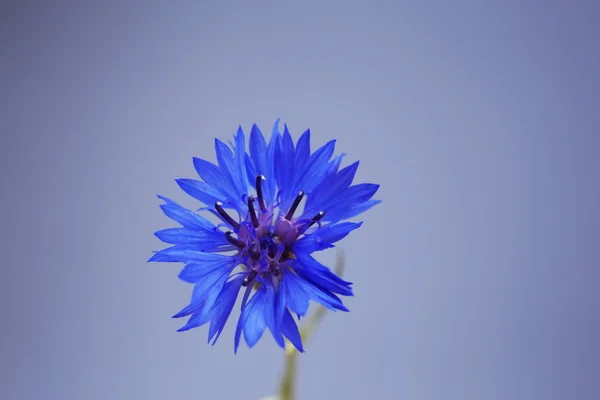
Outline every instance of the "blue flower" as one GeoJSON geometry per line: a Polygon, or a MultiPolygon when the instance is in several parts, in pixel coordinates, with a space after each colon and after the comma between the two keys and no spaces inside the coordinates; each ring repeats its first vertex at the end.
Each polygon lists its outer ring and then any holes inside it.
{"type": "Polygon", "coordinates": [[[267,327],[278,344],[284,348],[284,336],[299,350],[303,352],[302,341],[293,314],[299,318],[306,315],[311,299],[331,310],[349,311],[338,296],[353,296],[351,283],[340,278],[311,256],[313,252],[329,248],[362,224],[353,222],[340,222],[356,216],[380,202],[372,199],[380,185],[368,183],[351,185],[359,162],[340,169],[343,154],[334,157],[335,140],[330,141],[311,154],[310,147],[310,130],[305,131],[295,145],[285,125],[281,135],[277,120],[268,144],[256,124],[252,127],[247,154],[245,136],[240,126],[230,147],[216,138],[215,145],[218,165],[197,158],[193,160],[196,171],[202,180],[180,179],[175,180],[183,191],[209,207],[201,209],[213,214],[221,222],[217,224],[165,197],[159,196],[164,202],[160,207],[166,215],[182,227],[161,230],[155,233],[158,238],[172,246],[155,253],[148,261],[185,263],[179,278],[194,285],[190,303],[173,317],[189,317],[186,324],[178,331],[185,331],[209,323],[209,342],[216,343],[240,293],[242,292],[241,313],[235,333],[235,352],[239,345],[242,334],[250,348],[256,344],[267,327]]]}

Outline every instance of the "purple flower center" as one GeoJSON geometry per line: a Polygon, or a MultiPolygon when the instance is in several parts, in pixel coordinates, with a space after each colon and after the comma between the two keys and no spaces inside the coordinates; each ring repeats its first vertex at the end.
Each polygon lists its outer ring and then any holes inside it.
{"type": "Polygon", "coordinates": [[[271,278],[275,284],[281,277],[282,271],[292,263],[295,257],[291,248],[297,239],[305,233],[307,229],[320,220],[325,215],[325,211],[321,211],[311,219],[294,218],[294,215],[304,196],[304,192],[300,191],[289,209],[284,215],[281,211],[276,218],[274,206],[268,207],[263,199],[262,182],[265,176],[259,175],[256,179],[257,198],[248,195],[247,200],[248,215],[242,223],[238,222],[225,211],[221,202],[215,203],[215,210],[233,230],[225,233],[227,240],[238,249],[242,262],[247,268],[243,286],[247,286],[254,281],[271,278]]]}

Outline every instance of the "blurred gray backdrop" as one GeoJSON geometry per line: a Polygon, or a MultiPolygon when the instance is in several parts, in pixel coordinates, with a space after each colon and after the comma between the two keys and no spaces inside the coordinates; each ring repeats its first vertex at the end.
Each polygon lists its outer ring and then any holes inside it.
{"type": "Polygon", "coordinates": [[[234,357],[232,319],[215,348],[206,344],[207,327],[177,334],[182,321],[169,318],[188,302],[191,286],[177,280],[178,264],[145,264],[152,251],[163,247],[152,232],[174,225],[160,211],[156,194],[164,194],[192,208],[199,205],[177,188],[174,177],[194,177],[192,156],[214,160],[213,137],[228,140],[240,123],[247,131],[255,121],[268,133],[277,117],[288,123],[295,139],[309,126],[313,133],[313,148],[335,137],[348,162],[361,159],[358,181],[380,183],[382,204],[363,216],[364,226],[341,243],[347,257],[346,278],[354,282],[356,296],[347,302],[352,312],[329,314],[300,359],[299,399],[512,399],[600,399],[600,263],[600,159],[600,3],[593,1],[456,1],[222,2],[4,1],[0,9],[1,249],[0,399],[254,399],[274,393],[283,353],[267,335],[251,352],[245,347],[234,357]]]}

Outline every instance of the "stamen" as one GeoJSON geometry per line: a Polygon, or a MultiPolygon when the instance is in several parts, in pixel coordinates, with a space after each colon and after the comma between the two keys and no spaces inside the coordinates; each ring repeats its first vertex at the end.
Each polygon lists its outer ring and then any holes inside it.
{"type": "Polygon", "coordinates": [[[325,215],[325,211],[320,211],[318,214],[313,217],[309,223],[308,223],[302,228],[299,231],[300,234],[304,233],[307,230],[313,225],[323,218],[325,215]]]}
{"type": "Polygon", "coordinates": [[[317,215],[313,217],[311,221],[311,225],[317,222],[322,219],[325,215],[325,211],[320,211],[317,215]]]}
{"type": "Polygon", "coordinates": [[[292,217],[298,206],[304,195],[304,192],[301,190],[298,194],[292,205],[289,210],[285,217],[285,219],[290,220],[292,217]]]}
{"type": "Polygon", "coordinates": [[[262,187],[262,181],[266,179],[263,175],[258,175],[256,179],[256,187],[259,205],[259,206],[262,212],[266,211],[266,207],[263,196],[262,187]]]}
{"type": "Polygon", "coordinates": [[[250,256],[253,260],[257,260],[261,258],[261,252],[253,248],[252,248],[249,250],[250,256]]]}
{"type": "Polygon", "coordinates": [[[255,279],[258,274],[259,273],[255,270],[252,270],[246,278],[245,277],[242,283],[242,286],[247,286],[255,279]]]}
{"type": "Polygon", "coordinates": [[[237,247],[242,248],[246,247],[246,243],[241,240],[232,236],[233,232],[234,231],[227,231],[225,234],[226,238],[229,242],[237,247]]]}
{"type": "Polygon", "coordinates": [[[247,203],[252,223],[255,229],[259,227],[259,223],[254,206],[254,197],[249,195],[247,203]]]}
{"type": "Polygon", "coordinates": [[[233,227],[236,229],[240,229],[240,224],[236,221],[230,216],[227,213],[223,208],[223,204],[220,202],[216,202],[215,204],[215,208],[218,213],[233,227]]]}

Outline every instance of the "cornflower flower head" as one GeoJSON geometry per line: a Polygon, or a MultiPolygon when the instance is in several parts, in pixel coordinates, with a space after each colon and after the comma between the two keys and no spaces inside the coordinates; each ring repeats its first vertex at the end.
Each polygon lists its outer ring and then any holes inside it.
{"type": "Polygon", "coordinates": [[[178,276],[184,281],[194,284],[190,303],[172,318],[189,317],[181,332],[209,323],[209,342],[216,343],[241,291],[241,311],[235,334],[234,349],[237,353],[242,333],[250,349],[256,344],[267,327],[278,344],[284,348],[284,336],[302,353],[302,340],[292,313],[299,318],[306,315],[311,299],[331,310],[348,311],[339,296],[353,296],[351,283],[340,278],[310,254],[330,247],[363,224],[342,221],[356,216],[381,201],[371,199],[380,186],[369,183],[351,185],[359,162],[340,169],[343,154],[334,158],[335,139],[310,153],[310,130],[306,130],[295,145],[286,126],[281,134],[277,120],[268,144],[256,124],[252,128],[247,153],[245,135],[240,126],[230,147],[216,138],[215,143],[217,165],[199,158],[193,159],[195,169],[202,180],[176,179],[181,190],[208,206],[199,210],[211,213],[221,222],[215,225],[198,213],[185,208],[172,200],[162,196],[162,212],[182,226],[158,231],[155,236],[172,246],[156,253],[148,260],[156,262],[180,262],[186,264],[178,276]]]}

